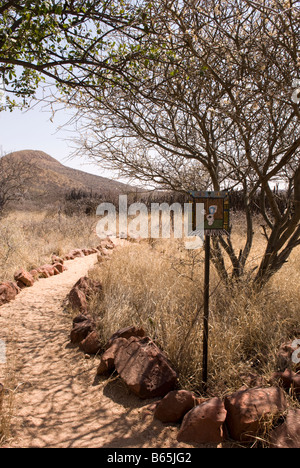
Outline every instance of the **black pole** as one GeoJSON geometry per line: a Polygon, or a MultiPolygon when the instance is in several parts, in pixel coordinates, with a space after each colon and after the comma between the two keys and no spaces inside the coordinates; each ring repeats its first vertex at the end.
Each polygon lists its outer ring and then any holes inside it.
{"type": "Polygon", "coordinates": [[[202,376],[203,388],[205,392],[207,391],[208,369],[208,333],[209,311],[209,294],[210,272],[210,236],[205,234],[205,266],[204,289],[204,311],[203,334],[203,371],[202,376]]]}

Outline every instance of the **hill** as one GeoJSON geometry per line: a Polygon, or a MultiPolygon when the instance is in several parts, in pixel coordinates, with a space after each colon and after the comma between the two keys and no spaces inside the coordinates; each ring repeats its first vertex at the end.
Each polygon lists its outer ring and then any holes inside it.
{"type": "Polygon", "coordinates": [[[70,193],[71,190],[81,191],[90,193],[97,194],[102,198],[113,199],[116,195],[129,193],[135,190],[132,186],[103,177],[91,174],[65,166],[49,155],[41,151],[29,150],[24,150],[11,153],[3,157],[12,165],[16,164],[20,161],[27,163],[31,175],[26,192],[25,198],[27,202],[40,205],[46,203],[54,203],[58,202],[64,198],[66,193],[70,193]]]}

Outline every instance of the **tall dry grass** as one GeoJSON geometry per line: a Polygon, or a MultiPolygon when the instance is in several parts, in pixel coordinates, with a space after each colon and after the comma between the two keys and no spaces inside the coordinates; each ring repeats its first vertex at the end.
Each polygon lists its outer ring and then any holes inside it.
{"type": "MultiPolygon", "coordinates": [[[[99,325],[104,341],[119,328],[133,324],[141,324],[155,341],[166,353],[179,373],[181,386],[201,392],[202,364],[203,296],[204,251],[187,251],[182,242],[175,240],[164,240],[132,244],[116,251],[110,261],[98,266],[91,272],[91,276],[102,281],[105,293],[105,301],[94,305],[94,313],[98,315],[99,325]]],[[[276,355],[280,345],[284,342],[300,336],[300,288],[300,248],[293,252],[289,261],[280,272],[276,274],[262,292],[254,292],[247,280],[234,284],[230,289],[223,284],[211,266],[209,341],[209,390],[220,395],[244,385],[250,375],[257,374],[267,382],[271,374],[276,370],[277,362],[276,355]]],[[[261,258],[264,250],[264,239],[257,226],[253,251],[249,259],[249,268],[253,268],[261,258]]],[[[236,218],[233,240],[239,245],[244,234],[243,217],[236,218]]]]}
{"type": "Polygon", "coordinates": [[[0,281],[12,278],[15,271],[22,267],[29,270],[49,262],[52,254],[61,255],[75,248],[82,248],[93,247],[99,243],[99,239],[96,235],[95,228],[97,221],[96,217],[90,217],[82,215],[69,217],[62,215],[58,215],[57,212],[45,211],[43,212],[14,212],[5,217],[0,220],[0,281]]]}

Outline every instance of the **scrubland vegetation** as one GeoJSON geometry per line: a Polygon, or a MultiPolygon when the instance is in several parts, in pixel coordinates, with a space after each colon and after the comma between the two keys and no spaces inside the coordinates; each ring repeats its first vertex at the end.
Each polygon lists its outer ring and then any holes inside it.
{"type": "MultiPolygon", "coordinates": [[[[111,260],[97,265],[90,273],[92,277],[102,281],[105,293],[104,302],[93,304],[93,313],[97,316],[104,343],[119,327],[140,323],[167,354],[179,373],[181,385],[196,390],[201,388],[204,250],[186,250],[182,240],[143,240],[138,243],[131,243],[115,252],[111,260]]],[[[222,283],[211,263],[209,342],[209,369],[210,391],[220,393],[236,388],[249,381],[249,376],[260,376],[267,381],[276,368],[276,354],[281,344],[299,336],[300,268],[300,247],[294,251],[285,266],[272,278],[264,289],[258,292],[253,290],[246,275],[230,285],[222,283]]],[[[56,213],[43,212],[39,213],[11,213],[1,221],[0,252],[0,275],[2,280],[11,279],[15,270],[21,267],[29,269],[48,262],[52,254],[62,255],[74,247],[91,247],[100,242],[95,232],[97,218],[82,216],[67,217],[56,213]]],[[[256,221],[254,245],[247,266],[249,272],[258,264],[265,250],[265,237],[261,234],[258,217],[256,221]]],[[[240,213],[233,216],[232,240],[237,249],[242,244],[245,233],[244,216],[240,213]]]]}
{"type": "Polygon", "coordinates": [[[1,219],[0,226],[0,280],[7,280],[12,279],[13,274],[17,269],[22,267],[28,270],[49,262],[52,254],[61,255],[74,248],[92,247],[96,245],[99,241],[95,231],[96,221],[95,217],[90,217],[82,215],[74,215],[70,217],[63,215],[59,215],[57,211],[25,212],[11,212],[5,218],[1,219]]]}
{"type": "MultiPolygon", "coordinates": [[[[110,260],[97,264],[90,273],[91,277],[102,282],[104,289],[104,300],[92,302],[91,311],[97,320],[104,344],[117,329],[134,324],[143,326],[149,335],[165,352],[178,372],[181,386],[201,394],[204,254],[203,250],[186,250],[182,240],[169,239],[145,240],[130,242],[127,246],[117,249],[110,260]]],[[[246,275],[229,285],[222,281],[211,263],[209,342],[209,393],[221,396],[244,385],[268,384],[271,374],[278,369],[277,354],[279,346],[300,336],[299,319],[300,289],[300,247],[293,252],[285,266],[274,276],[262,290],[254,291],[246,275]]],[[[2,280],[11,280],[16,269],[22,267],[29,269],[48,262],[52,254],[62,255],[74,247],[95,247],[99,241],[95,231],[97,217],[79,216],[70,217],[47,211],[38,213],[12,212],[0,221],[0,276],[2,280]]],[[[13,409],[14,388],[12,366],[7,365],[5,387],[12,390],[5,395],[0,430],[1,437],[7,440],[13,409]]],[[[260,221],[256,217],[254,244],[247,266],[249,273],[258,264],[265,249],[265,237],[261,234],[260,221]]],[[[237,249],[242,244],[245,233],[244,215],[236,212],[233,216],[232,240],[237,249]]],[[[293,399],[292,404],[298,406],[297,401],[293,399]]],[[[231,268],[229,261],[226,268],[231,268]]]]}
{"type": "MultiPolygon", "coordinates": [[[[202,359],[203,293],[204,255],[203,250],[189,251],[184,248],[183,242],[176,240],[166,240],[148,241],[144,240],[138,244],[132,244],[115,252],[111,261],[99,265],[91,272],[91,276],[103,282],[105,294],[104,303],[94,304],[94,312],[98,317],[104,342],[119,328],[133,323],[142,325],[150,336],[163,348],[179,372],[181,386],[195,390],[201,390],[202,359]]],[[[300,275],[300,249],[296,248],[289,261],[270,281],[264,289],[258,292],[253,290],[245,275],[230,286],[223,283],[211,265],[211,286],[209,335],[209,388],[212,393],[222,394],[249,383],[249,379],[263,379],[265,384],[277,367],[277,353],[281,344],[297,337],[300,333],[299,325],[300,275]]],[[[265,239],[260,233],[258,218],[255,229],[255,243],[248,265],[249,272],[257,265],[263,254],[265,246],[265,239]]],[[[234,216],[232,237],[237,247],[243,239],[245,226],[243,215],[234,216]]]]}
{"type": "MultiPolygon", "coordinates": [[[[261,379],[266,385],[277,366],[277,352],[281,344],[300,338],[299,318],[300,241],[299,24],[299,1],[268,0],[252,2],[248,0],[180,2],[104,2],[78,0],[74,11],[72,2],[0,2],[0,62],[3,78],[0,111],[29,105],[41,81],[49,79],[56,84],[57,91],[47,97],[47,104],[58,105],[76,110],[72,120],[77,153],[126,179],[165,190],[189,193],[191,189],[220,191],[223,187],[241,192],[243,214],[234,214],[232,236],[214,240],[210,293],[209,348],[209,393],[221,395],[244,384],[253,385],[261,379]],[[281,198],[279,185],[285,186],[286,194],[281,198]]],[[[179,374],[181,386],[197,391],[201,389],[204,250],[188,251],[181,240],[143,240],[116,250],[110,261],[101,262],[89,273],[104,285],[104,301],[91,304],[104,342],[119,328],[133,323],[142,325],[153,340],[166,352],[179,374]]],[[[12,279],[14,272],[21,267],[29,270],[49,261],[52,254],[62,255],[71,249],[97,246],[96,217],[82,214],[94,213],[95,194],[111,190],[111,181],[102,178],[102,190],[98,190],[98,179],[69,170],[49,157],[29,151],[24,174],[24,152],[18,162],[0,158],[0,217],[11,203],[18,204],[23,198],[26,211],[34,199],[54,207],[53,199],[60,203],[64,193],[70,191],[60,212],[12,212],[0,220],[0,281],[12,279]],[[35,173],[32,169],[33,158],[39,162],[35,173]],[[86,201],[86,188],[92,198],[86,201]]],[[[129,189],[122,185],[111,192],[116,195],[129,189]]],[[[6,424],[2,415],[0,438],[6,424]]]]}

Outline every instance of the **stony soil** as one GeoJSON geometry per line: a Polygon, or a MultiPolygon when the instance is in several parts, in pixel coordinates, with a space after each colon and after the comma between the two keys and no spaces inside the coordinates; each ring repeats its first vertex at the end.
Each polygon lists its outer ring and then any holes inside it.
{"type": "MultiPolygon", "coordinates": [[[[23,290],[14,301],[0,308],[0,339],[5,340],[7,344],[7,364],[14,376],[14,385],[15,397],[10,442],[5,446],[28,448],[91,448],[95,447],[120,448],[154,448],[195,447],[176,441],[178,425],[165,425],[153,419],[153,414],[149,409],[150,401],[143,401],[130,394],[122,382],[117,378],[99,380],[95,379],[98,358],[85,359],[84,354],[70,344],[69,336],[71,325],[71,319],[64,309],[64,301],[71,288],[80,277],[84,276],[96,261],[96,255],[65,262],[68,270],[61,275],[39,280],[33,287],[23,290]]],[[[0,363],[0,383],[4,378],[5,366],[0,363]]]]}

